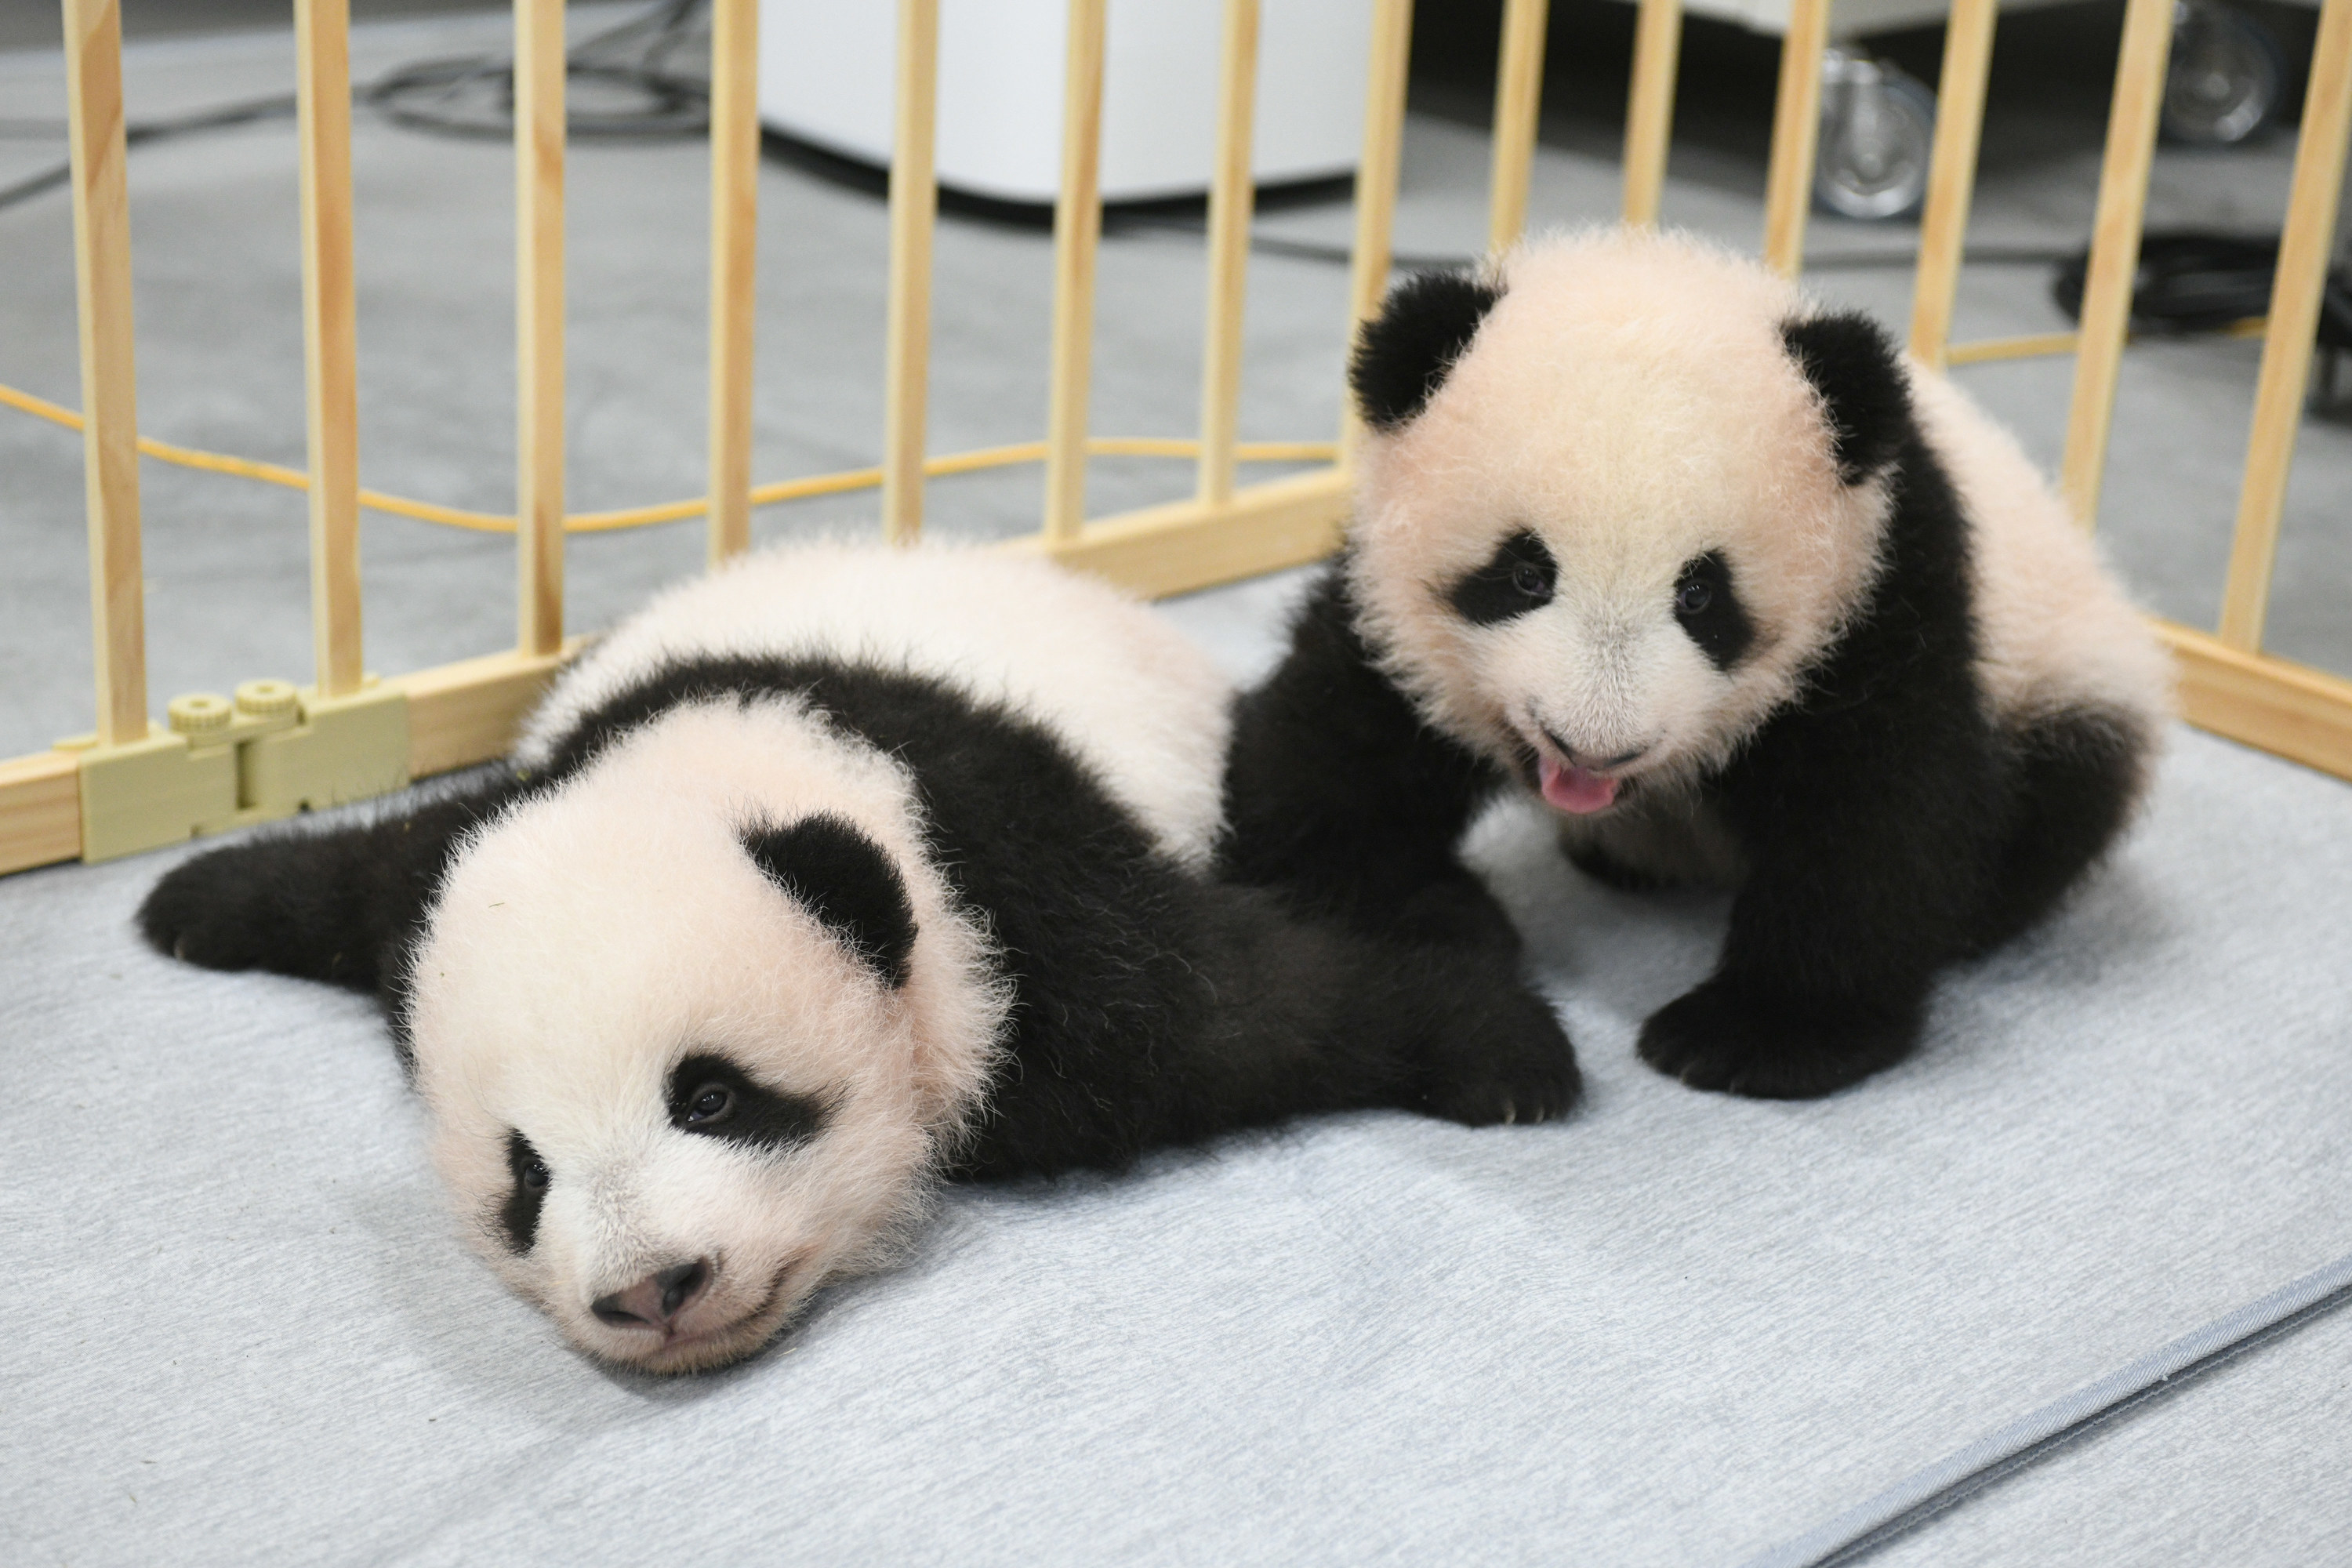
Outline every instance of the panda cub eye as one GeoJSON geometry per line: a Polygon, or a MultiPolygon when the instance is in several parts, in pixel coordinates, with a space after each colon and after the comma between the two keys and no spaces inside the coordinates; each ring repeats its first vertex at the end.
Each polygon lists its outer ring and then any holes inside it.
{"type": "Polygon", "coordinates": [[[509,1129],[504,1152],[512,1183],[503,1201],[495,1205],[495,1221],[509,1250],[519,1256],[529,1253],[533,1246],[544,1200],[551,1181],[551,1169],[520,1131],[509,1129]]]}
{"type": "Polygon", "coordinates": [[[829,1121],[833,1107],[829,1099],[776,1091],[757,1082],[730,1058],[711,1051],[688,1055],[672,1068],[666,1096],[670,1123],[678,1131],[761,1150],[782,1151],[815,1139],[829,1121]]]}
{"type": "Polygon", "coordinates": [[[1486,563],[1456,583],[1447,596],[1454,611],[1472,625],[1491,626],[1549,604],[1556,591],[1558,565],[1548,546],[1533,533],[1523,530],[1505,539],[1486,563]]]}
{"type": "Polygon", "coordinates": [[[1730,565],[1720,552],[1711,552],[1687,562],[1677,575],[1674,599],[1674,611],[1684,631],[1719,670],[1728,670],[1749,648],[1756,634],[1753,623],[1735,593],[1730,565]]]}

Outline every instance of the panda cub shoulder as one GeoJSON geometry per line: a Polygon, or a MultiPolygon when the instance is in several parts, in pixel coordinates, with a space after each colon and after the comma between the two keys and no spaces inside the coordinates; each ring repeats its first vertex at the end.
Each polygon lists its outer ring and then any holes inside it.
{"type": "Polygon", "coordinates": [[[757,557],[667,595],[603,640],[554,686],[505,766],[354,822],[257,837],[189,860],[162,879],[140,916],[159,950],[215,968],[262,967],[378,993],[433,1121],[434,1157],[467,1232],[494,1268],[591,1353],[664,1372],[714,1366],[758,1349],[827,1280],[882,1260],[922,1211],[937,1180],[1125,1166],[1144,1150],[1318,1110],[1391,1105],[1477,1123],[1556,1115],[1576,1096],[1574,1059],[1549,1010],[1496,1003],[1490,974],[1508,955],[1440,958],[1295,915],[1273,895],[1210,879],[1229,693],[1204,657],[1144,606],[1044,563],[977,552],[816,545],[757,557]]]}
{"type": "Polygon", "coordinates": [[[1716,974],[1647,1021],[1641,1050],[1654,1066],[1696,1086],[1770,1096],[1822,1094],[1899,1058],[1915,1044],[1933,973],[2034,923],[2110,846],[2144,791],[2169,704],[2166,656],[2021,451],[1946,381],[1904,357],[1866,317],[1825,311],[1765,269],[1685,238],[1620,229],[1523,247],[1481,275],[1430,274],[1400,284],[1358,344],[1352,380],[1368,432],[1347,552],[1300,616],[1287,664],[1243,702],[1228,780],[1227,866],[1240,878],[1301,888],[1357,916],[1422,900],[1432,885],[1465,902],[1454,844],[1490,789],[1514,779],[1557,811],[1569,856],[1621,886],[1706,880],[1740,890],[1716,974]]]}

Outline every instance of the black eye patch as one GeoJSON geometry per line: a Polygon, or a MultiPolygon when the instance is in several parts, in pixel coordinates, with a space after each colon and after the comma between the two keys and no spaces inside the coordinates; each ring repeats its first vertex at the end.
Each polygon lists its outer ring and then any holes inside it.
{"type": "Polygon", "coordinates": [[[727,1058],[708,1051],[685,1058],[672,1070],[666,1093],[671,1124],[681,1131],[719,1138],[749,1148],[782,1151],[813,1140],[822,1131],[830,1116],[830,1104],[820,1098],[777,1092],[758,1084],[727,1058]]]}
{"type": "Polygon", "coordinates": [[[520,1131],[509,1130],[505,1149],[512,1184],[499,1209],[498,1218],[509,1249],[519,1256],[530,1251],[552,1173],[520,1131]]]}
{"type": "Polygon", "coordinates": [[[1545,543],[1531,532],[1521,531],[1504,540],[1488,562],[1458,582],[1447,596],[1452,606],[1465,621],[1477,626],[1493,626],[1549,604],[1554,595],[1558,572],[1556,561],[1545,543]]]}
{"type": "Polygon", "coordinates": [[[1711,552],[1686,563],[1676,579],[1674,611],[1685,631],[1719,670],[1728,670],[1751,647],[1755,635],[1754,624],[1735,593],[1730,566],[1719,552],[1711,552]]]}

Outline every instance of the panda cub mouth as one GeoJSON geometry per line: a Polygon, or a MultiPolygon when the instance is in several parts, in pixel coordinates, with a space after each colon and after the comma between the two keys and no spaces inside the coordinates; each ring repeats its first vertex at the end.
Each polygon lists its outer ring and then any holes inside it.
{"type": "Polygon", "coordinates": [[[1536,770],[1536,786],[1546,802],[1558,810],[1573,815],[1590,815],[1609,809],[1630,782],[1559,762],[1549,754],[1538,754],[1536,770]]]}
{"type": "Polygon", "coordinates": [[[1538,727],[1549,747],[1523,741],[1521,748],[1522,773],[1532,788],[1554,809],[1571,816],[1591,816],[1610,809],[1638,786],[1639,779],[1587,768],[1567,759],[1570,750],[1541,726],[1538,727]]]}

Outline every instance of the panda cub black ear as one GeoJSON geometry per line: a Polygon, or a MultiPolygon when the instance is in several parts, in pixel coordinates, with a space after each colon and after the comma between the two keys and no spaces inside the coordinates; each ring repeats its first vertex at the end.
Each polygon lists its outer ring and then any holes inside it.
{"type": "Polygon", "coordinates": [[[1418,416],[1440,386],[1502,293],[1464,272],[1433,271],[1412,275],[1391,290],[1380,315],[1362,328],[1350,362],[1349,379],[1363,419],[1374,429],[1385,432],[1399,428],[1418,416]]]}
{"type": "Polygon", "coordinates": [[[1832,455],[1842,480],[1849,486],[1864,480],[1894,459],[1913,423],[1907,384],[1895,345],[1878,323],[1858,311],[1786,321],[1780,333],[1799,369],[1823,401],[1832,430],[1832,455]]]}
{"type": "Polygon", "coordinates": [[[918,931],[913,910],[898,870],[881,847],[846,819],[820,813],[785,827],[751,826],[741,832],[743,847],[766,877],[846,942],[886,984],[896,990],[906,982],[918,931]]]}

